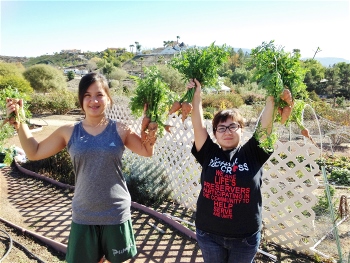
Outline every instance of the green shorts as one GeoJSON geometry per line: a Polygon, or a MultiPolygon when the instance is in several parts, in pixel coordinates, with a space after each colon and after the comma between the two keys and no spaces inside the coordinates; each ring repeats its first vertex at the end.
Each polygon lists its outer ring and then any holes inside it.
{"type": "Polygon", "coordinates": [[[129,220],[124,223],[117,225],[83,225],[72,222],[68,243],[66,258],[67,263],[96,263],[100,261],[103,256],[112,263],[117,263],[125,261],[136,255],[137,251],[131,220],[129,220]]]}

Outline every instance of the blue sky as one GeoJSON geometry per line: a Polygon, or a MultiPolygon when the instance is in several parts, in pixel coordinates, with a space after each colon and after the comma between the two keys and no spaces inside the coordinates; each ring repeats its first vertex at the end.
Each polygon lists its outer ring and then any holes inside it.
{"type": "Polygon", "coordinates": [[[253,48],[265,41],[275,40],[276,45],[283,46],[286,51],[291,51],[296,48],[301,50],[302,57],[312,57],[319,46],[321,50],[316,56],[321,57],[336,57],[350,60],[350,43],[349,39],[350,17],[350,5],[348,0],[336,1],[266,1],[262,0],[258,1],[174,1],[170,0],[152,1],[46,1],[1,1],[1,7],[0,55],[30,57],[59,52],[63,49],[80,49],[84,51],[101,51],[109,47],[122,47],[130,49],[129,45],[139,42],[143,49],[150,49],[162,46],[165,40],[175,40],[178,35],[181,42],[190,45],[205,46],[214,42],[219,45],[226,44],[235,48],[253,48]]]}

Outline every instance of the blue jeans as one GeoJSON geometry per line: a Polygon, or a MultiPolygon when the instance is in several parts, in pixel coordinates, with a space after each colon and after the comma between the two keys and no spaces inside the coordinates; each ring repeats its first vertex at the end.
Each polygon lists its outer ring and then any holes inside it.
{"type": "Polygon", "coordinates": [[[228,238],[208,233],[201,230],[197,228],[196,233],[197,241],[201,249],[203,258],[205,263],[252,263],[259,246],[261,237],[261,232],[259,231],[255,233],[251,236],[247,238],[228,238]]]}

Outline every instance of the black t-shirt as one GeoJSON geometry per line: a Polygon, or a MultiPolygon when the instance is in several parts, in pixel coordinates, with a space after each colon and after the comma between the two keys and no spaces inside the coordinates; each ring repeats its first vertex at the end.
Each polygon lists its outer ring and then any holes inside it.
{"type": "Polygon", "coordinates": [[[201,180],[201,190],[197,202],[196,223],[196,227],[201,230],[210,233],[226,237],[232,237],[241,238],[249,236],[261,229],[262,219],[261,213],[262,203],[261,188],[263,170],[262,166],[268,159],[270,154],[265,152],[259,145],[258,141],[253,137],[248,140],[245,144],[231,151],[223,151],[209,136],[198,153],[194,144],[191,152],[202,167],[201,180]]]}

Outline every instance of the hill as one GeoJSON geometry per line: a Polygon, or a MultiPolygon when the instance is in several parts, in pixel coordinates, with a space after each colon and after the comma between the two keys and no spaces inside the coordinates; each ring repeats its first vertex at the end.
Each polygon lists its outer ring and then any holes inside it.
{"type": "MultiPolygon", "coordinates": [[[[319,57],[321,58],[315,57],[315,60],[319,61],[324,67],[332,67],[333,65],[341,62],[350,63],[350,61],[342,58],[330,57],[319,57]]],[[[302,60],[311,59],[309,58],[302,58],[302,60]]]]}

